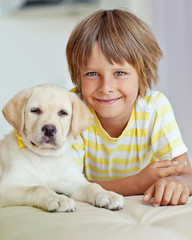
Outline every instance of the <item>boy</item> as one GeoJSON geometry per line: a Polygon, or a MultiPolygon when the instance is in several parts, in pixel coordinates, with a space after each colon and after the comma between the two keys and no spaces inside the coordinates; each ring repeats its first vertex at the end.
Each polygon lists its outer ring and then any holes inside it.
{"type": "Polygon", "coordinates": [[[74,90],[86,102],[94,116],[95,121],[92,126],[81,134],[74,144],[74,153],[78,161],[83,161],[85,175],[88,180],[99,184],[106,189],[114,191],[125,196],[139,194],[144,194],[144,201],[149,201],[153,198],[153,206],[185,204],[192,193],[192,171],[186,153],[187,149],[184,144],[173,113],[170,103],[162,93],[151,90],[153,83],[157,83],[158,75],[158,63],[162,55],[161,49],[146,24],[134,15],[125,10],[100,10],[85,18],[73,31],[69,39],[66,51],[70,74],[73,82],[78,87],[74,90]]]}

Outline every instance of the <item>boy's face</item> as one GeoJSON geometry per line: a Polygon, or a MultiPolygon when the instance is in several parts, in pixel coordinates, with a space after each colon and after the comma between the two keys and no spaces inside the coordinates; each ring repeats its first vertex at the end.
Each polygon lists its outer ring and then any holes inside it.
{"type": "Polygon", "coordinates": [[[89,105],[93,107],[100,121],[116,120],[120,121],[119,123],[128,121],[131,115],[136,98],[137,98],[139,86],[138,79],[138,75],[136,69],[125,61],[121,64],[113,63],[111,65],[95,42],[92,53],[88,60],[87,65],[84,69],[81,70],[81,91],[84,98],[89,105]]]}

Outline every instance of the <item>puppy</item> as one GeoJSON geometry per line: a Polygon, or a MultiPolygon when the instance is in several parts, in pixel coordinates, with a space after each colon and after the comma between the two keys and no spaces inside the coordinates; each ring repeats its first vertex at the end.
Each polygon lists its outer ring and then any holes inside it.
{"type": "Polygon", "coordinates": [[[3,113],[7,121],[16,129],[0,141],[0,207],[21,205],[32,206],[48,211],[68,212],[75,211],[75,200],[82,201],[92,204],[98,207],[103,207],[112,210],[117,210],[123,208],[123,197],[113,192],[107,191],[97,184],[89,183],[80,171],[72,154],[72,150],[71,146],[73,141],[81,132],[89,127],[92,122],[93,118],[86,105],[74,94],[58,86],[57,85],[40,85],[36,87],[22,90],[7,103],[3,109],[3,113]]]}

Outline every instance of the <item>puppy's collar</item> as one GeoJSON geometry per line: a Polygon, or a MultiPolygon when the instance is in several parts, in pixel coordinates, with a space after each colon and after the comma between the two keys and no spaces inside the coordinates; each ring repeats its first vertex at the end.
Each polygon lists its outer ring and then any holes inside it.
{"type": "Polygon", "coordinates": [[[19,150],[24,147],[26,147],[21,136],[19,136],[15,128],[14,131],[16,135],[18,143],[18,148],[19,150]]]}

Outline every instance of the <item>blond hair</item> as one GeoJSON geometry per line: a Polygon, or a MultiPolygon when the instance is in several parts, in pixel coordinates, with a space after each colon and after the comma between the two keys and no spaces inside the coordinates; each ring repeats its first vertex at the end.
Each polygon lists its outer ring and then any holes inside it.
{"type": "Polygon", "coordinates": [[[156,84],[158,79],[158,63],[163,54],[155,38],[147,25],[140,19],[125,9],[114,9],[112,10],[100,10],[95,12],[84,19],[77,25],[71,34],[67,45],[66,52],[69,70],[71,75],[72,82],[77,86],[80,91],[81,87],[81,81],[80,76],[81,68],[86,66],[87,62],[92,50],[94,43],[97,42],[103,53],[110,63],[115,62],[120,64],[125,60],[135,68],[138,74],[139,80],[139,95],[143,97],[147,88],[152,88],[153,83],[156,84]]]}

